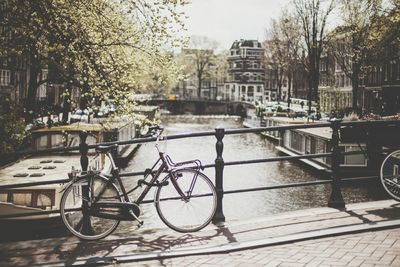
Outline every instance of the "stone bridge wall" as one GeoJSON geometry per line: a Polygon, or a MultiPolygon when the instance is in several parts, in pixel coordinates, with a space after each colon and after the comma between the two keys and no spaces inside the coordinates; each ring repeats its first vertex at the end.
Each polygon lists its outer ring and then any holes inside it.
{"type": "Polygon", "coordinates": [[[229,102],[215,101],[187,100],[153,100],[148,101],[148,104],[153,105],[157,105],[161,108],[169,111],[173,114],[186,114],[203,115],[207,115],[216,114],[214,115],[224,114],[246,116],[247,110],[251,105],[251,104],[244,102],[229,102]]]}

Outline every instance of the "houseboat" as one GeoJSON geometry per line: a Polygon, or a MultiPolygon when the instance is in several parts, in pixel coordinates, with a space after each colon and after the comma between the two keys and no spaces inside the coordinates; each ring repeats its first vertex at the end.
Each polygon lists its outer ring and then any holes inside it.
{"type": "MultiPolygon", "coordinates": [[[[78,150],[71,152],[67,152],[47,154],[43,154],[23,158],[14,163],[0,168],[0,221],[11,220],[41,220],[59,216],[58,212],[51,213],[43,215],[30,215],[33,213],[44,210],[49,211],[58,210],[63,188],[63,181],[68,182],[68,173],[73,168],[80,169],[80,155],[78,150]],[[21,185],[36,182],[57,182],[61,182],[44,185],[30,186],[21,187],[21,185]]],[[[135,137],[135,127],[133,123],[121,120],[108,120],[91,124],[78,122],[68,125],[42,128],[32,131],[30,144],[33,149],[38,150],[49,148],[71,147],[78,146],[80,142],[79,134],[82,130],[88,132],[86,143],[90,145],[103,142],[114,141],[122,141],[129,140],[135,137]]],[[[97,157],[92,157],[95,153],[89,150],[89,169],[102,169],[106,163],[104,155],[97,157]]],[[[132,151],[137,145],[132,145],[118,150],[119,159],[125,155],[128,151],[132,151]]]]}
{"type": "MultiPolygon", "coordinates": [[[[294,156],[298,155],[330,153],[332,149],[330,141],[332,137],[332,129],[329,127],[318,127],[320,128],[292,129],[268,134],[276,138],[279,143],[275,148],[284,154],[294,156]]],[[[378,175],[379,171],[376,167],[376,162],[371,162],[371,157],[368,157],[366,140],[357,141],[345,140],[347,141],[340,140],[339,147],[342,152],[356,151],[360,154],[341,155],[340,169],[342,177],[349,177],[371,175],[378,175]]],[[[324,174],[328,174],[331,167],[331,156],[311,159],[301,159],[300,161],[320,172],[324,174]]],[[[267,125],[274,126],[280,125],[309,124],[317,123],[321,121],[314,122],[305,118],[273,117],[267,118],[267,125]]]]}
{"type": "Polygon", "coordinates": [[[263,118],[263,112],[261,108],[257,106],[258,107],[252,107],[247,109],[246,113],[246,117],[243,120],[243,127],[248,128],[254,128],[261,127],[265,127],[265,121],[263,118]]]}

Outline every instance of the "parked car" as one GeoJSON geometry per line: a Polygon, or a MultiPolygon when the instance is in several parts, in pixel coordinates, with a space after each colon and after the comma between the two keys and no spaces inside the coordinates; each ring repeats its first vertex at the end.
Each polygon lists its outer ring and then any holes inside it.
{"type": "Polygon", "coordinates": [[[306,117],[307,116],[307,112],[303,110],[297,110],[299,111],[295,111],[295,116],[298,117],[306,117]]]}
{"type": "Polygon", "coordinates": [[[80,121],[84,121],[88,119],[88,116],[84,111],[80,110],[76,110],[71,116],[70,118],[71,122],[71,123],[80,121]]]}

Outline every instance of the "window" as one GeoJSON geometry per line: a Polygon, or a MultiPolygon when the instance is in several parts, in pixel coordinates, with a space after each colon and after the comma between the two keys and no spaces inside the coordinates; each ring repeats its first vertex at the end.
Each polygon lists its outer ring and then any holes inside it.
{"type": "Polygon", "coordinates": [[[8,70],[0,70],[0,86],[8,86],[10,83],[10,71],[8,70]]]}
{"type": "Polygon", "coordinates": [[[304,140],[302,135],[297,132],[293,131],[291,131],[291,145],[290,145],[292,149],[297,151],[299,152],[303,152],[304,150],[304,140]]]}
{"type": "Polygon", "coordinates": [[[31,206],[32,200],[32,194],[30,193],[14,193],[13,196],[13,203],[17,205],[31,206]]]}
{"type": "Polygon", "coordinates": [[[249,86],[248,89],[248,95],[249,97],[253,97],[254,95],[254,87],[253,86],[249,86]]]}
{"type": "Polygon", "coordinates": [[[48,138],[47,135],[42,135],[44,136],[41,136],[37,138],[36,138],[35,142],[36,146],[36,150],[37,149],[47,148],[47,142],[48,138]]]}
{"type": "Polygon", "coordinates": [[[55,190],[44,190],[40,189],[40,190],[14,190],[6,192],[0,192],[0,202],[6,202],[13,203],[17,205],[20,205],[32,207],[36,207],[44,209],[48,207],[53,207],[55,204],[55,190]]]}
{"type": "Polygon", "coordinates": [[[60,134],[52,134],[54,135],[50,135],[51,141],[51,145],[52,149],[54,147],[63,147],[64,145],[64,136],[60,134]]]}
{"type": "Polygon", "coordinates": [[[307,154],[314,154],[316,150],[316,145],[315,138],[311,136],[306,136],[306,141],[305,139],[306,143],[305,152],[307,154]]]}
{"type": "MultiPolygon", "coordinates": [[[[324,153],[329,150],[327,143],[327,142],[321,139],[314,139],[315,143],[315,150],[312,152],[310,153],[315,154],[313,153],[318,154],[324,153]]],[[[316,161],[323,163],[330,164],[331,157],[318,157],[320,158],[315,158],[316,161]]],[[[313,150],[312,146],[311,148],[311,152],[313,150]]],[[[313,145],[311,142],[311,146],[313,145]]]]}
{"type": "Polygon", "coordinates": [[[39,193],[41,194],[38,194],[37,199],[37,204],[36,202],[37,207],[43,207],[50,206],[48,207],[52,206],[52,202],[51,197],[43,193],[39,193]]]}
{"type": "MultiPolygon", "coordinates": [[[[361,154],[343,155],[342,156],[341,161],[341,165],[346,166],[367,166],[367,160],[364,154],[360,153],[361,154]]],[[[340,148],[342,152],[361,151],[365,151],[366,147],[365,145],[360,145],[362,146],[356,145],[343,145],[345,146],[340,146],[340,148]]]]}
{"type": "Polygon", "coordinates": [[[257,93],[260,93],[261,91],[261,86],[257,86],[257,93]]]}
{"type": "Polygon", "coordinates": [[[7,200],[8,194],[4,192],[0,192],[0,202],[7,202],[7,200]]]}

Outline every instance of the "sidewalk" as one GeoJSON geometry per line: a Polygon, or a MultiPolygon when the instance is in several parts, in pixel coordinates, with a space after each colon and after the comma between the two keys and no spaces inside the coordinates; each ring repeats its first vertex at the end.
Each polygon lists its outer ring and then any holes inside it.
{"type": "Polygon", "coordinates": [[[18,242],[0,243],[0,266],[47,265],[57,266],[93,264],[91,265],[154,266],[221,266],[225,265],[234,266],[325,266],[333,265],[341,266],[400,266],[400,203],[390,200],[347,205],[347,209],[342,211],[330,208],[320,208],[286,213],[257,219],[226,222],[224,228],[211,225],[199,232],[188,234],[181,234],[168,229],[148,229],[144,227],[134,232],[119,232],[103,240],[95,242],[81,242],[74,237],[56,238],[18,242]]]}

